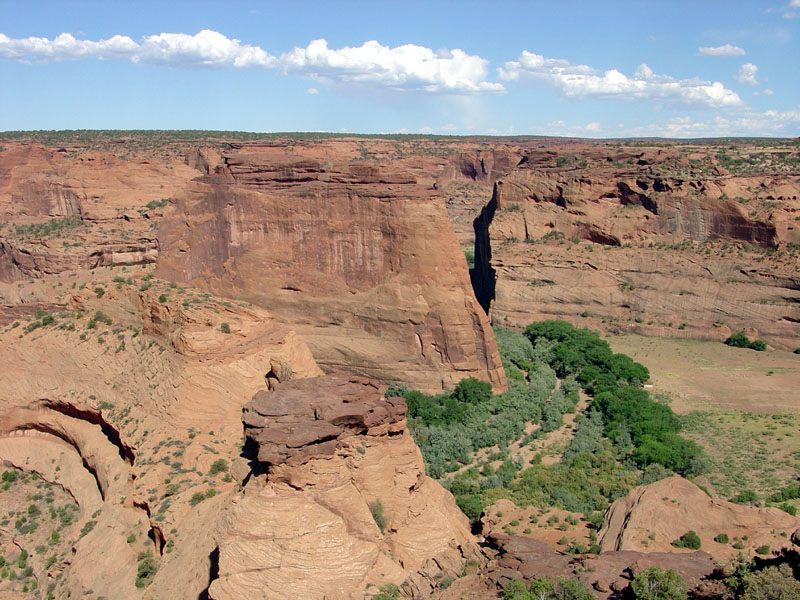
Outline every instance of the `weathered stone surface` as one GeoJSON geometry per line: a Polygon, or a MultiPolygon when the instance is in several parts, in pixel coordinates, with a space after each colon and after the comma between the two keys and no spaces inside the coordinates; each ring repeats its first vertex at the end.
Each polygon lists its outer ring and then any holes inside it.
{"type": "Polygon", "coordinates": [[[734,557],[740,552],[752,556],[756,547],[766,545],[775,551],[792,548],[789,537],[800,525],[800,520],[777,508],[759,508],[736,504],[717,498],[711,498],[693,483],[676,476],[634,489],[611,506],[605,516],[604,523],[598,535],[598,542],[603,550],[686,553],[691,551],[674,547],[670,544],[691,529],[701,538],[701,548],[722,563],[734,557]],[[713,540],[720,533],[727,534],[732,544],[720,544],[713,540]],[[732,547],[733,538],[740,538],[745,547],[742,551],[732,547]]]}
{"type": "MultiPolygon", "coordinates": [[[[59,490],[54,507],[62,509],[68,500],[77,505],[74,521],[58,527],[61,542],[53,543],[50,527],[41,527],[31,534],[14,533],[15,552],[26,549],[37,581],[56,584],[52,592],[55,598],[102,596],[124,600],[143,597],[135,584],[139,552],[150,551],[159,570],[146,590],[154,597],[194,599],[203,594],[211,576],[214,526],[239,497],[238,486],[247,473],[246,462],[240,456],[242,406],[261,388],[272,364],[288,366],[289,379],[322,375],[308,349],[294,333],[277,324],[265,310],[203,295],[192,289],[176,290],[163,281],[147,280],[150,290],[141,290],[143,273],[125,272],[136,283],[112,285],[112,273],[81,274],[64,280],[86,284],[87,290],[27,281],[39,296],[33,307],[54,315],[54,323],[25,332],[34,317],[29,310],[7,308],[8,316],[22,323],[16,327],[0,326],[0,387],[0,461],[9,469],[35,474],[34,482],[59,490]],[[53,566],[45,563],[50,553],[59,558],[53,566]],[[210,479],[214,484],[215,497],[207,497],[210,479]],[[230,323],[230,333],[221,332],[221,322],[230,323]],[[35,548],[42,545],[52,549],[46,555],[35,548]],[[195,493],[204,499],[201,503],[190,500],[195,493]],[[95,287],[106,290],[99,299],[95,287]]],[[[16,497],[23,511],[32,503],[29,494],[14,486],[0,500],[5,512],[16,497]]],[[[3,533],[0,544],[12,539],[3,533]]]]}
{"type": "Polygon", "coordinates": [[[336,445],[322,443],[356,432],[363,433],[376,426],[396,424],[405,417],[406,409],[404,398],[384,398],[379,383],[365,378],[339,375],[280,386],[274,392],[260,391],[243,410],[245,433],[249,440],[258,447],[258,459],[270,465],[309,460],[315,454],[332,455],[336,445]]]}
{"type": "MultiPolygon", "coordinates": [[[[557,318],[603,330],[723,341],[731,332],[752,328],[773,347],[794,350],[800,330],[800,281],[791,244],[800,243],[800,231],[795,217],[800,205],[800,178],[791,174],[737,175],[699,173],[676,149],[615,149],[589,146],[572,153],[544,150],[528,151],[519,166],[496,182],[494,194],[475,222],[475,294],[498,326],[524,326],[535,320],[557,318]]],[[[711,165],[717,160],[709,148],[700,148],[691,160],[711,165]]]]}
{"type": "Polygon", "coordinates": [[[520,579],[530,582],[541,577],[557,578],[563,576],[576,577],[593,589],[597,598],[612,598],[625,591],[636,574],[651,566],[674,570],[683,577],[689,590],[693,590],[706,583],[706,579],[714,575],[717,565],[709,554],[702,552],[678,554],[663,552],[646,553],[629,551],[605,551],[597,555],[574,556],[557,553],[547,544],[525,537],[496,534],[486,539],[499,554],[498,560],[490,562],[486,570],[488,580],[500,588],[510,579],[520,579]]]}
{"type": "Polygon", "coordinates": [[[255,591],[268,598],[363,598],[366,586],[394,583],[415,594],[429,595],[443,578],[459,576],[469,560],[482,560],[466,519],[458,509],[452,496],[424,473],[422,458],[406,427],[404,399],[383,397],[384,388],[364,377],[331,375],[307,381],[295,380],[279,385],[274,392],[259,392],[244,410],[243,419],[250,444],[257,444],[258,459],[270,464],[267,474],[251,476],[240,499],[217,529],[219,548],[219,577],[211,583],[210,596],[216,600],[250,597],[255,591]]]}
{"type": "Polygon", "coordinates": [[[158,245],[151,225],[165,210],[169,199],[199,173],[180,161],[168,158],[157,160],[141,157],[123,160],[106,151],[84,151],[78,157],[67,158],[68,153],[34,144],[10,144],[0,155],[0,216],[5,223],[14,223],[8,230],[0,231],[0,281],[11,282],[79,269],[90,269],[102,266],[148,264],[154,263],[158,254],[158,245]],[[75,224],[59,234],[39,236],[14,234],[15,227],[41,224],[70,217],[75,224]]]}
{"type": "Polygon", "coordinates": [[[184,282],[264,306],[304,337],[321,366],[328,371],[346,370],[387,380],[400,381],[431,391],[451,387],[464,377],[474,376],[492,383],[497,391],[505,388],[504,375],[488,320],[473,296],[464,257],[447,218],[441,195],[429,185],[422,185],[404,168],[389,164],[335,163],[267,147],[249,146],[226,153],[213,175],[199,178],[178,199],[175,212],[164,220],[159,230],[158,272],[167,279],[184,282]]]}

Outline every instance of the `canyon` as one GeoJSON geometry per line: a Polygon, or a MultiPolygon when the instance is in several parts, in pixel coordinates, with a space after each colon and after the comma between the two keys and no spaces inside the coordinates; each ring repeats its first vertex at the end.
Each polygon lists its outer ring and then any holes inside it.
{"type": "Polygon", "coordinates": [[[749,556],[760,546],[788,553],[800,538],[800,519],[776,508],[746,507],[709,496],[688,480],[675,476],[634,488],[611,505],[597,534],[599,554],[570,554],[554,542],[556,527],[521,535],[507,532],[510,520],[527,518],[530,510],[502,499],[471,525],[447,487],[429,476],[413,435],[418,430],[394,384],[434,393],[448,392],[471,376],[501,393],[510,386],[492,327],[520,328],[535,320],[556,318],[604,332],[716,341],[741,331],[781,351],[800,347],[800,149],[795,141],[691,143],[589,141],[536,138],[452,138],[222,135],[199,140],[164,134],[116,134],[86,140],[80,134],[4,139],[0,159],[0,451],[4,469],[0,499],[0,553],[31,568],[25,584],[2,578],[0,597],[231,598],[495,597],[508,581],[567,575],[580,579],[600,599],[624,592],[633,577],[652,564],[675,569],[698,594],[714,594],[733,549],[713,542],[720,531],[746,538],[749,556]],[[702,553],[675,549],[672,542],[691,527],[703,538],[702,553]]]}

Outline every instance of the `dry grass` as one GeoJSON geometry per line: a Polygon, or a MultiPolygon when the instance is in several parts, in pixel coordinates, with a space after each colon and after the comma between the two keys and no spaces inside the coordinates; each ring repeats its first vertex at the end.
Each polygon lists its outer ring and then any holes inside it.
{"type": "Polygon", "coordinates": [[[800,461],[800,356],[784,351],[759,352],[728,347],[720,343],[624,335],[608,339],[614,351],[627,353],[650,369],[653,386],[650,391],[669,402],[684,423],[684,435],[704,446],[711,463],[711,470],[699,480],[708,485],[716,495],[729,498],[746,489],[765,495],[796,479],[800,461]]]}
{"type": "Polygon", "coordinates": [[[770,414],[800,411],[800,356],[780,350],[757,351],[728,347],[721,343],[679,339],[654,338],[635,335],[625,335],[607,338],[613,350],[627,354],[649,368],[653,385],[652,392],[668,394],[673,398],[671,405],[677,414],[685,414],[695,410],[718,409],[770,414]]]}

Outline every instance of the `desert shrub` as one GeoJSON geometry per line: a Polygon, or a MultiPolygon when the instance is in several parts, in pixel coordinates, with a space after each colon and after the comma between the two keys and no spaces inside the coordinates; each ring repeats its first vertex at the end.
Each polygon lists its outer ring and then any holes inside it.
{"type": "Polygon", "coordinates": [[[92,531],[97,523],[95,520],[90,520],[83,526],[80,533],[80,537],[84,537],[85,536],[92,531]]]}
{"type": "Polygon", "coordinates": [[[743,586],[744,592],[741,596],[741,600],[786,600],[800,598],[800,581],[795,579],[789,566],[785,563],[778,566],[771,566],[745,577],[743,586]]]}
{"type": "Polygon", "coordinates": [[[757,503],[758,497],[756,493],[752,490],[744,490],[732,498],[731,497],[731,502],[739,504],[747,504],[752,505],[757,503]]]}
{"type": "Polygon", "coordinates": [[[161,294],[158,298],[158,301],[161,303],[166,303],[168,299],[168,298],[165,294],[161,294]]]}
{"type": "Polygon", "coordinates": [[[548,578],[540,578],[535,580],[530,584],[517,580],[511,580],[504,586],[502,597],[507,600],[593,600],[594,596],[588,587],[577,579],[564,577],[560,577],[554,582],[548,578]]]}
{"type": "Polygon", "coordinates": [[[371,596],[371,600],[398,600],[400,597],[401,589],[395,584],[387,584],[379,587],[379,593],[375,595],[371,596]]]}
{"type": "Polygon", "coordinates": [[[733,334],[726,339],[724,343],[727,345],[734,347],[748,348],[751,342],[747,336],[742,332],[733,334]]]}
{"type": "Polygon", "coordinates": [[[783,502],[794,499],[800,498],[800,484],[789,484],[781,490],[769,496],[768,499],[771,502],[783,502]]]}
{"type": "Polygon", "coordinates": [[[687,595],[686,586],[682,577],[673,570],[664,570],[657,566],[653,566],[644,570],[636,576],[630,586],[631,594],[635,600],[685,600],[687,595]]]}
{"type": "Polygon", "coordinates": [[[729,536],[725,533],[719,533],[714,539],[715,542],[722,544],[728,544],[729,542],[729,536]]]}
{"type": "Polygon", "coordinates": [[[227,334],[231,333],[230,324],[226,322],[222,322],[220,326],[220,331],[223,333],[227,334]]]}
{"type": "Polygon", "coordinates": [[[474,269],[475,265],[475,254],[473,250],[468,249],[464,249],[464,253],[467,264],[469,270],[474,269]]]}
{"type": "Polygon", "coordinates": [[[725,340],[725,344],[734,347],[746,348],[758,351],[765,351],[767,346],[763,340],[756,340],[752,341],[742,332],[733,334],[725,340]]]}
{"type": "Polygon", "coordinates": [[[755,552],[760,555],[769,555],[771,551],[769,546],[767,545],[761,545],[755,549],[755,552]]]}
{"type": "Polygon", "coordinates": [[[373,519],[381,532],[383,534],[388,524],[384,511],[384,508],[380,499],[376,499],[368,504],[373,519]]]}
{"type": "Polygon", "coordinates": [[[689,530],[676,540],[672,542],[673,547],[697,550],[701,547],[701,541],[697,533],[692,530],[689,530]]]}
{"type": "Polygon", "coordinates": [[[224,459],[217,459],[211,466],[209,470],[209,474],[212,475],[226,471],[228,468],[228,462],[224,459]]]}
{"type": "Polygon", "coordinates": [[[143,588],[150,584],[157,570],[158,566],[157,561],[152,557],[152,553],[149,549],[147,552],[140,553],[138,556],[137,573],[135,581],[135,586],[138,588],[143,588]]]}
{"type": "Polygon", "coordinates": [[[216,494],[216,490],[209,488],[205,493],[199,491],[194,493],[189,501],[190,506],[195,506],[206,499],[213,498],[216,494]]]}
{"type": "Polygon", "coordinates": [[[793,516],[797,516],[797,508],[793,505],[790,504],[786,502],[785,502],[781,504],[777,507],[779,508],[785,512],[793,516]]]}

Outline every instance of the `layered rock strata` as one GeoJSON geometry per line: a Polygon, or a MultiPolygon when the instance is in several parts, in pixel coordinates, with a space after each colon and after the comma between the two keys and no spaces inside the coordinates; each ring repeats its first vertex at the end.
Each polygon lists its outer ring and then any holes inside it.
{"type": "Polygon", "coordinates": [[[402,587],[406,594],[427,598],[441,582],[460,576],[466,562],[481,560],[466,518],[458,509],[452,496],[424,473],[422,458],[406,427],[404,399],[384,397],[384,388],[375,381],[360,377],[330,375],[322,378],[279,384],[273,392],[259,392],[245,408],[243,418],[247,441],[256,469],[244,489],[244,495],[229,512],[224,526],[219,527],[219,576],[210,586],[210,596],[216,600],[249,597],[284,598],[363,598],[366,591],[391,583],[402,587]]]}
{"type": "Polygon", "coordinates": [[[535,320],[558,318],[604,330],[723,341],[733,332],[749,329],[775,347],[794,350],[800,338],[800,273],[796,256],[800,235],[796,214],[800,207],[800,179],[790,174],[732,175],[714,166],[716,159],[707,148],[689,155],[694,163],[680,158],[679,150],[591,149],[573,155],[550,151],[528,151],[518,167],[497,182],[492,197],[475,221],[475,267],[473,280],[477,298],[497,325],[524,326],[535,320]],[[705,164],[702,175],[694,164],[705,164]]]}
{"type": "Polygon", "coordinates": [[[390,381],[404,381],[430,391],[451,387],[464,377],[474,376],[492,383],[497,391],[505,389],[505,378],[488,320],[473,296],[464,257],[446,215],[442,200],[432,188],[420,184],[406,170],[360,163],[341,164],[277,152],[272,148],[248,147],[225,154],[212,175],[199,178],[177,199],[176,211],[161,222],[157,273],[164,277],[265,306],[304,337],[321,366],[329,372],[344,369],[390,381]]]}
{"type": "Polygon", "coordinates": [[[0,455],[7,484],[0,493],[0,508],[19,512],[18,526],[0,527],[0,543],[10,542],[28,554],[32,579],[1,587],[24,597],[23,584],[33,598],[35,588],[56,598],[93,596],[126,599],[160,597],[193,599],[204,594],[213,572],[213,526],[220,512],[236,498],[238,483],[230,476],[247,467],[240,457],[241,411],[245,401],[279,374],[283,381],[322,374],[302,341],[259,308],[215,299],[192,290],[172,288],[165,282],[138,278],[112,285],[110,281],[96,280],[85,289],[69,292],[65,302],[40,302],[38,316],[7,306],[5,323],[0,331],[0,353],[5,364],[0,372],[0,455]]]}

